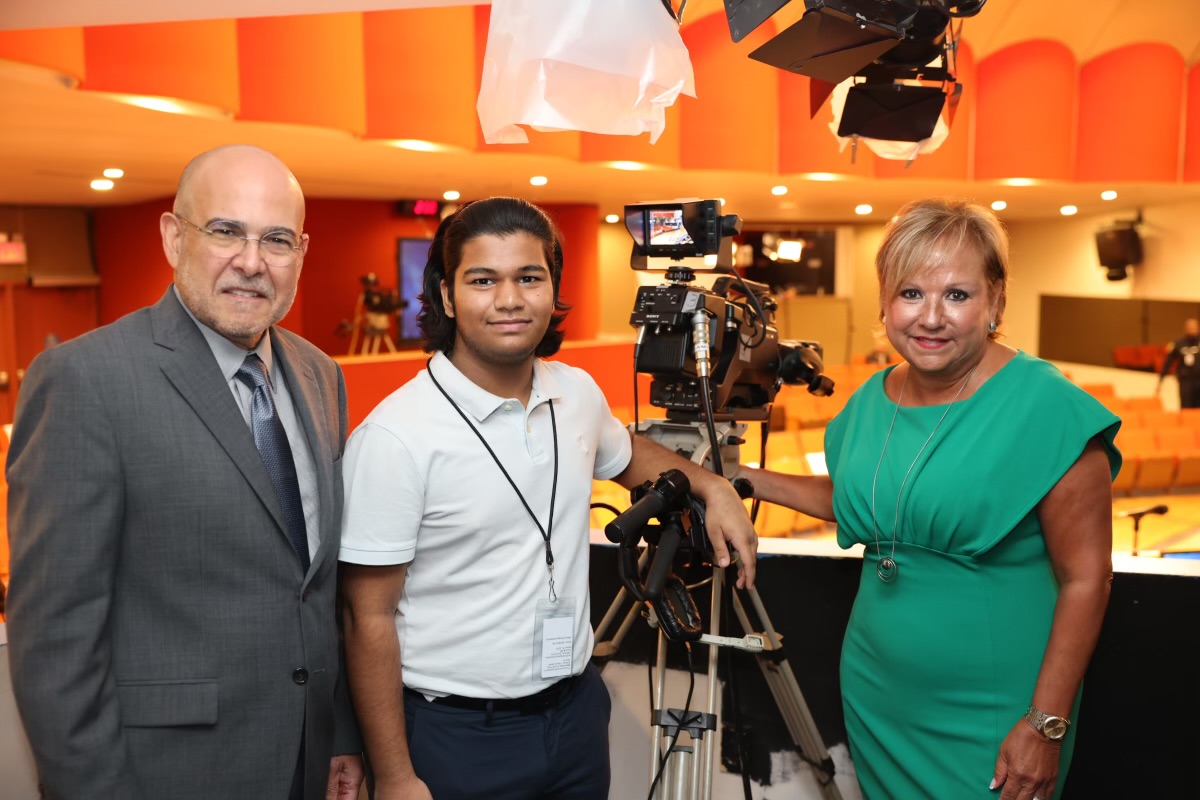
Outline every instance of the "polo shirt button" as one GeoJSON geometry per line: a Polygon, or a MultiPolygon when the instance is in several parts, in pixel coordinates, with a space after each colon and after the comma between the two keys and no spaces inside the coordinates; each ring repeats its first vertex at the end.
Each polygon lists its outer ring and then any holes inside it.
{"type": "Polygon", "coordinates": [[[304,685],[308,682],[309,674],[307,670],[303,668],[297,668],[292,674],[292,678],[295,684],[300,685],[304,685]]]}

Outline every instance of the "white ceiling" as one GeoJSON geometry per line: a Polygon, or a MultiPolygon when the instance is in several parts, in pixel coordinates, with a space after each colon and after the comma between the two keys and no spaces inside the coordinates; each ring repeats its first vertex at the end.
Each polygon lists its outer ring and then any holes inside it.
{"type": "MultiPolygon", "coordinates": [[[[853,206],[866,201],[877,209],[871,218],[883,220],[908,199],[929,194],[955,194],[985,202],[1005,198],[1010,219],[1049,217],[1065,203],[1076,203],[1083,215],[1200,198],[1200,185],[1115,185],[1049,184],[1019,188],[979,182],[851,181],[820,183],[760,173],[704,172],[657,169],[633,173],[560,159],[491,153],[417,154],[358,139],[342,132],[307,127],[176,116],[124,105],[91,93],[64,88],[44,72],[0,60],[0,204],[122,204],[171,195],[180,168],[195,153],[230,140],[260,144],[276,152],[293,168],[309,196],[373,198],[440,196],[445,189],[457,189],[465,198],[512,192],[540,202],[596,202],[604,212],[615,211],[626,202],[654,198],[694,196],[727,198],[729,208],[749,220],[839,221],[856,219],[853,206]],[[91,191],[87,183],[109,165],[127,171],[116,190],[102,194],[91,191]],[[1099,200],[1099,191],[1115,187],[1121,195],[1115,204],[1099,200]],[[531,174],[547,174],[551,183],[537,189],[526,182],[531,174]],[[768,189],[779,182],[791,187],[786,197],[773,197],[768,189]]],[[[1120,45],[1149,40],[1171,43],[1192,64],[1200,58],[1200,1],[1182,0],[991,0],[978,17],[966,20],[964,32],[978,59],[1013,42],[1049,37],[1065,42],[1082,61],[1120,45]]],[[[4,0],[0,2],[0,29],[303,13],[462,4],[452,0],[213,0],[203,4],[138,0],[75,0],[65,3],[25,0],[4,0]]],[[[690,0],[684,24],[721,8],[721,0],[690,0]]]]}

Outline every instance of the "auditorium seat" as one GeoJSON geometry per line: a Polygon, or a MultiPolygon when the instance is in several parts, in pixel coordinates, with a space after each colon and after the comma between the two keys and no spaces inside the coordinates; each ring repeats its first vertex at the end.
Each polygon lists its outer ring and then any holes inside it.
{"type": "Polygon", "coordinates": [[[1115,387],[1110,383],[1095,383],[1093,384],[1080,384],[1080,388],[1086,392],[1097,398],[1104,398],[1115,397],[1115,387]]]}
{"type": "Polygon", "coordinates": [[[1157,411],[1162,410],[1162,400],[1157,396],[1145,396],[1141,397],[1126,398],[1125,403],[1126,410],[1141,411],[1157,411]]]}

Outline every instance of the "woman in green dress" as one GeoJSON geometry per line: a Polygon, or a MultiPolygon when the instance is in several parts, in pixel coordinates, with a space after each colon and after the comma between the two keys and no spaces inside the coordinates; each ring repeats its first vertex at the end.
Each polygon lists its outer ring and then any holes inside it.
{"type": "Polygon", "coordinates": [[[878,373],[855,393],[825,433],[829,476],[798,476],[746,469],[757,496],[837,523],[840,546],[865,545],[862,579],[843,645],[841,679],[846,726],[859,783],[866,798],[1050,800],[1069,766],[1081,684],[1101,627],[1111,580],[1111,482],[1121,463],[1113,439],[1121,421],[1047,363],[995,341],[1006,297],[1007,237],[993,213],[972,204],[941,200],[911,203],[889,225],[877,257],[882,321],[890,342],[905,362],[878,373]]]}

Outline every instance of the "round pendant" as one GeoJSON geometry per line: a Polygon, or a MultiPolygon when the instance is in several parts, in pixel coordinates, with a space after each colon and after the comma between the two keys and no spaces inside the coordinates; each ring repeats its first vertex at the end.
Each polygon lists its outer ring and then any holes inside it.
{"type": "Polygon", "coordinates": [[[885,557],[879,560],[877,567],[877,575],[885,583],[890,582],[895,578],[898,572],[898,566],[892,557],[885,557]]]}

